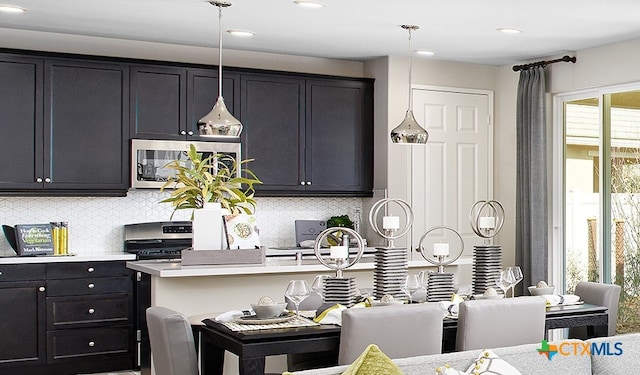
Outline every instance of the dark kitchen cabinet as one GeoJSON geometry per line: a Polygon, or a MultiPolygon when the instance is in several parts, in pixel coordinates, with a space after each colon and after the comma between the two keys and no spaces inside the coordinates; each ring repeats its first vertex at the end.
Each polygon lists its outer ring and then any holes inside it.
{"type": "Polygon", "coordinates": [[[314,79],[293,76],[268,74],[242,74],[241,119],[244,125],[243,144],[245,158],[256,159],[247,166],[265,183],[256,187],[257,194],[263,196],[343,195],[348,196],[368,196],[372,194],[373,152],[373,116],[372,109],[373,91],[372,80],[365,80],[318,78],[314,79]]]}
{"type": "Polygon", "coordinates": [[[306,152],[305,164],[307,185],[311,184],[311,190],[319,192],[334,192],[371,194],[373,186],[373,92],[371,82],[343,80],[319,80],[315,79],[306,81],[306,136],[305,140],[306,152]]]}
{"type": "Polygon", "coordinates": [[[94,262],[65,262],[57,263],[0,265],[0,333],[3,338],[0,342],[0,374],[43,375],[66,375],[136,369],[133,288],[133,272],[127,269],[124,261],[98,261],[94,262]]]}
{"type": "Polygon", "coordinates": [[[0,58],[0,150],[0,192],[62,193],[101,192],[107,195],[123,195],[128,187],[128,67],[118,64],[60,59],[41,59],[7,55],[2,54],[0,58]]]}
{"type": "MultiPolygon", "coordinates": [[[[215,103],[218,95],[218,71],[214,69],[206,69],[179,67],[139,65],[131,67],[131,99],[130,106],[131,138],[146,139],[206,141],[208,139],[199,137],[197,124],[198,120],[208,113],[215,103]]],[[[223,72],[223,93],[228,110],[233,114],[235,109],[239,107],[239,86],[240,80],[238,75],[230,72],[223,72]]]]}
{"type": "Polygon", "coordinates": [[[35,366],[44,364],[46,359],[45,334],[45,329],[46,306],[45,301],[46,281],[45,264],[33,264],[21,265],[0,265],[0,317],[0,373],[19,373],[14,371],[17,366],[35,366]]]}
{"type": "Polygon", "coordinates": [[[243,74],[241,82],[242,91],[241,118],[244,128],[242,136],[243,142],[243,159],[254,159],[247,165],[264,184],[256,185],[257,194],[274,193],[282,191],[305,191],[306,186],[300,182],[305,181],[305,131],[304,127],[305,115],[305,79],[283,76],[255,74],[243,74]]]}
{"type": "Polygon", "coordinates": [[[43,83],[44,61],[40,59],[0,53],[0,190],[11,189],[39,189],[43,184],[36,182],[37,176],[43,176],[43,83]]]}
{"type": "Polygon", "coordinates": [[[126,191],[129,185],[128,176],[128,123],[129,83],[128,65],[72,60],[59,60],[53,59],[47,61],[45,67],[45,113],[44,171],[43,176],[37,176],[44,180],[43,188],[58,190],[97,190],[126,191]]]}
{"type": "Polygon", "coordinates": [[[184,140],[187,133],[187,116],[186,112],[187,90],[187,68],[180,68],[140,65],[142,66],[132,66],[130,72],[130,128],[131,138],[152,139],[184,140]]]}

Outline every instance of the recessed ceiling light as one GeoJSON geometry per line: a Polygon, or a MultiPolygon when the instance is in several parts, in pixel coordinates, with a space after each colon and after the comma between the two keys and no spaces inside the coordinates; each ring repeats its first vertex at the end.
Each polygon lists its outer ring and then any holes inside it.
{"type": "Polygon", "coordinates": [[[521,33],[521,30],[516,29],[512,28],[498,28],[497,30],[504,33],[512,34],[516,34],[521,33]]]}
{"type": "Polygon", "coordinates": [[[308,0],[295,0],[294,3],[300,6],[306,7],[309,8],[320,8],[325,7],[325,4],[320,2],[308,0]]]}
{"type": "Polygon", "coordinates": [[[436,53],[434,51],[426,50],[415,50],[415,53],[419,55],[426,56],[432,56],[436,53]]]}
{"type": "Polygon", "coordinates": [[[251,37],[255,35],[255,33],[251,31],[245,30],[227,30],[228,33],[234,36],[239,37],[251,37]]]}
{"type": "Polygon", "coordinates": [[[11,5],[0,5],[0,12],[11,13],[22,13],[27,11],[27,9],[25,8],[20,7],[11,5]]]}

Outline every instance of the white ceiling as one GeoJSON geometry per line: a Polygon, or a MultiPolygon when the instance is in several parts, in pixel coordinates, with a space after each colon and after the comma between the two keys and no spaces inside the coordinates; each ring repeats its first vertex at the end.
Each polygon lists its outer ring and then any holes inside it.
{"type": "MultiPolygon", "coordinates": [[[[321,0],[327,6],[320,9],[307,9],[295,5],[292,0],[231,0],[233,5],[223,11],[223,28],[251,30],[257,34],[252,38],[239,38],[224,34],[223,49],[232,49],[362,61],[388,55],[406,55],[408,51],[408,33],[398,26],[402,24],[416,24],[421,28],[413,34],[413,48],[434,50],[436,59],[498,66],[534,60],[640,37],[640,0],[548,0],[526,1],[502,0],[392,0],[321,0]],[[519,28],[523,33],[514,35],[497,32],[498,27],[519,28]]],[[[4,4],[13,4],[28,8],[28,12],[18,15],[0,14],[0,28],[18,29],[208,47],[217,47],[218,9],[204,0],[2,0],[4,4]]]]}

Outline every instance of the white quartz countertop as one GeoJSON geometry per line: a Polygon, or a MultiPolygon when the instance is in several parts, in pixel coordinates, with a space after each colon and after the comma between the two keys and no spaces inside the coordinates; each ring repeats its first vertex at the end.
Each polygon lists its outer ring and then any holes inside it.
{"type": "Polygon", "coordinates": [[[11,257],[0,257],[0,264],[18,264],[41,263],[68,262],[79,262],[102,261],[134,260],[135,260],[135,254],[121,253],[123,254],[97,255],[93,256],[81,255],[48,256],[29,256],[21,257],[17,256],[11,257]]]}
{"type": "MultiPolygon", "coordinates": [[[[300,261],[285,259],[267,258],[264,265],[204,265],[182,266],[181,261],[154,260],[128,261],[127,266],[128,268],[155,276],[168,278],[173,277],[221,276],[235,275],[299,273],[331,271],[321,264],[315,259],[304,259],[300,261]]],[[[359,262],[345,271],[354,270],[370,270],[374,269],[374,262],[372,258],[364,258],[359,262]]],[[[409,268],[436,268],[434,265],[424,260],[409,261],[409,268]]],[[[454,267],[460,265],[468,265],[472,264],[472,257],[462,257],[447,267],[454,267]]]]}

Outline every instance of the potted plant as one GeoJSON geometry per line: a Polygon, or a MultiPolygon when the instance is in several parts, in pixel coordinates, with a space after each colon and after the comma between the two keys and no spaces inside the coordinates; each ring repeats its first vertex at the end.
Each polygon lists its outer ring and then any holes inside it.
{"type": "Polygon", "coordinates": [[[192,143],[187,153],[188,161],[175,160],[166,166],[175,170],[176,174],[172,177],[162,186],[161,191],[172,186],[175,190],[161,203],[171,203],[174,208],[172,215],[178,210],[185,209],[195,209],[204,208],[206,203],[215,202],[219,203],[222,209],[226,209],[232,214],[244,213],[251,214],[256,206],[254,185],[262,183],[251,170],[242,166],[253,160],[249,159],[238,161],[229,155],[221,154],[213,155],[203,158],[203,154],[197,152],[195,147],[192,143]]]}

